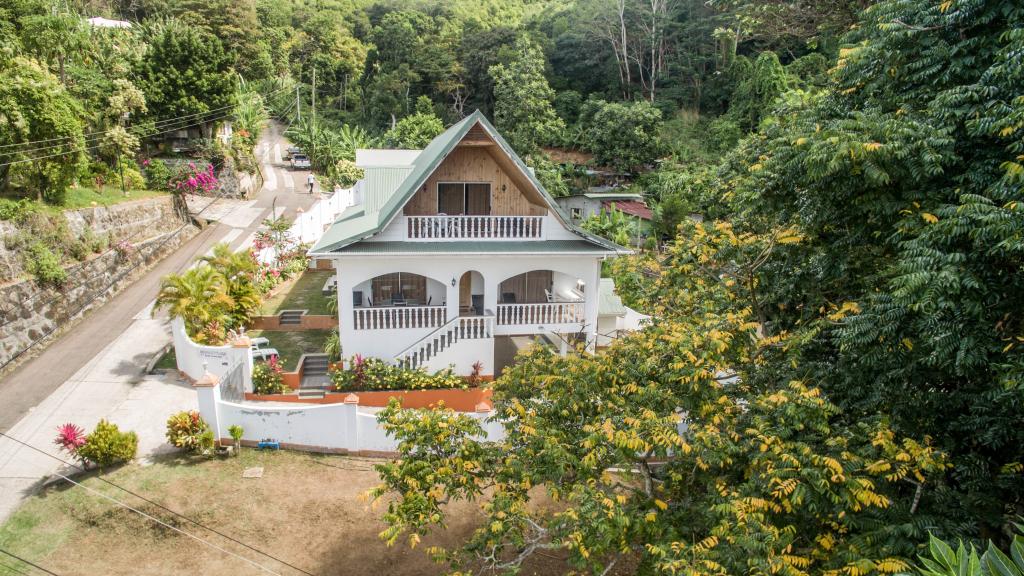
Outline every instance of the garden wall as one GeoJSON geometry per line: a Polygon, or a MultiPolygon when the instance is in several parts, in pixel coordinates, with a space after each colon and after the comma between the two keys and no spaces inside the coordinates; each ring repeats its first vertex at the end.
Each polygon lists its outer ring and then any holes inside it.
{"type": "MultiPolygon", "coordinates": [[[[301,244],[315,244],[338,215],[354,203],[353,189],[337,190],[330,198],[323,198],[311,206],[309,210],[301,213],[296,217],[289,229],[290,236],[301,244]]],[[[273,262],[276,257],[276,253],[273,247],[268,247],[261,250],[257,256],[260,261],[266,263],[273,262]]]]}
{"type": "MultiPolygon", "coordinates": [[[[224,443],[231,443],[228,428],[233,425],[241,426],[244,431],[243,439],[249,445],[264,439],[272,439],[280,442],[282,448],[335,453],[350,453],[366,455],[394,455],[397,450],[397,442],[386,434],[376,420],[379,408],[362,407],[353,402],[327,405],[298,405],[274,406],[226,402],[220,398],[220,386],[216,382],[196,383],[201,415],[224,443]]],[[[496,441],[504,438],[504,430],[500,423],[486,421],[494,412],[468,412],[468,415],[481,421],[488,440],[496,441]]]]}
{"type": "Polygon", "coordinates": [[[171,322],[172,334],[178,371],[191,380],[196,381],[200,379],[208,372],[222,378],[228,371],[239,364],[243,365],[244,374],[243,381],[247,390],[251,390],[252,358],[250,348],[247,342],[240,346],[233,345],[211,346],[197,344],[190,339],[186,332],[184,322],[180,317],[175,317],[171,322]]]}
{"type": "Polygon", "coordinates": [[[322,398],[303,398],[292,395],[269,395],[245,394],[245,400],[258,401],[283,402],[302,404],[341,404],[354,395],[357,399],[357,405],[365,407],[385,407],[393,397],[400,399],[404,408],[424,408],[435,407],[442,403],[447,407],[457,411],[475,412],[482,403],[490,406],[492,390],[488,388],[470,388],[465,390],[460,389],[417,390],[341,392],[327,394],[322,398]]]}
{"type": "MultiPolygon", "coordinates": [[[[191,238],[197,230],[176,213],[168,196],[110,206],[69,211],[65,212],[69,227],[80,236],[87,227],[97,234],[110,234],[112,248],[81,262],[65,265],[68,275],[68,283],[60,289],[39,286],[34,279],[26,278],[19,253],[0,246],[0,281],[7,281],[0,288],[0,364],[10,361],[35,341],[49,334],[53,335],[77,321],[88,311],[102,304],[119,292],[153,264],[191,238]],[[125,254],[112,247],[120,240],[128,240],[132,249],[125,254]]],[[[5,235],[18,232],[10,222],[0,222],[0,231],[5,235]]]]}
{"type": "Polygon", "coordinates": [[[327,315],[302,315],[300,324],[280,325],[280,316],[256,316],[251,319],[251,330],[277,331],[329,330],[338,328],[338,321],[336,317],[327,315]]]}

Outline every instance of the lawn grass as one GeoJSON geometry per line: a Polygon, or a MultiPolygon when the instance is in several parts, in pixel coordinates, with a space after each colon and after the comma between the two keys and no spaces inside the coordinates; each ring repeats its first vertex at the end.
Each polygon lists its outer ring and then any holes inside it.
{"type": "Polygon", "coordinates": [[[284,363],[282,368],[286,371],[293,371],[297,368],[299,359],[303,353],[324,353],[324,344],[333,331],[329,330],[281,331],[264,331],[254,330],[246,333],[251,337],[263,336],[270,340],[270,347],[277,349],[284,363]]]}
{"type": "Polygon", "coordinates": [[[279,288],[273,295],[264,302],[263,311],[264,315],[275,315],[284,310],[307,310],[309,315],[328,315],[332,314],[328,306],[332,297],[322,295],[323,284],[335,273],[331,271],[307,270],[298,276],[289,280],[279,288]]]}
{"type": "Polygon", "coordinates": [[[68,188],[65,202],[59,209],[73,209],[91,207],[93,202],[100,206],[108,206],[124,202],[169,195],[167,191],[141,190],[132,190],[128,192],[128,197],[124,195],[119,187],[105,186],[98,191],[92,187],[80,186],[76,188],[68,188]]]}
{"type": "MultiPolygon", "coordinates": [[[[108,471],[103,477],[179,513],[314,574],[383,575],[399,576],[443,573],[442,568],[431,562],[426,551],[430,545],[458,546],[482,519],[475,502],[448,504],[449,526],[425,537],[422,544],[411,550],[403,538],[398,545],[389,548],[377,535],[386,527],[382,519],[388,505],[371,506],[364,493],[380,482],[372,466],[380,460],[244,448],[239,457],[222,459],[180,455],[160,456],[150,465],[133,464],[108,471]],[[242,471],[255,466],[264,468],[262,478],[242,479],[242,471]]],[[[81,488],[60,481],[29,498],[0,528],[0,547],[59,574],[148,575],[185,574],[266,574],[250,564],[162,526],[81,488]]],[[[272,573],[294,574],[298,572],[240,546],[100,481],[94,472],[75,478],[89,489],[111,496],[190,534],[267,566],[272,573]]],[[[520,572],[525,575],[563,573],[568,567],[551,552],[533,560],[520,572]]],[[[7,556],[0,561],[0,574],[37,573],[7,556]]]]}
{"type": "Polygon", "coordinates": [[[177,370],[175,350],[172,345],[158,360],[154,366],[154,370],[177,370]]]}

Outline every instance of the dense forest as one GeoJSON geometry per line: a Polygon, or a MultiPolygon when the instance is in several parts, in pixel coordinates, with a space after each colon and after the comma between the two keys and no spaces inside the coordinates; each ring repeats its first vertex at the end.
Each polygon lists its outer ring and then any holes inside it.
{"type": "MultiPolygon", "coordinates": [[[[480,498],[487,521],[461,549],[430,551],[454,566],[513,570],[534,552],[559,548],[579,570],[701,574],[863,574],[904,572],[926,548],[929,536],[1005,547],[1024,508],[1024,204],[1024,5],[1012,0],[882,0],[878,2],[794,2],[782,0],[420,0],[146,0],[96,1],[8,0],[0,10],[0,190],[6,197],[29,197],[59,204],[68,187],[125,167],[156,187],[160,180],[144,167],[153,134],[186,118],[204,126],[231,117],[252,136],[268,115],[285,123],[323,178],[344,182],[356,146],[418,147],[475,108],[488,115],[555,196],[588,187],[594,167],[645,197],[655,214],[654,234],[643,251],[608,265],[626,303],[658,320],[594,357],[534,350],[495,384],[495,407],[508,421],[508,439],[499,445],[480,444],[477,421],[452,412],[384,412],[407,457],[382,467],[381,496],[389,495],[386,538],[414,542],[445,521],[444,502],[480,498]],[[131,30],[89,28],[86,15],[129,20],[131,30]],[[536,506],[539,491],[553,507],[536,506]]],[[[209,159],[244,161],[244,151],[203,150],[209,159]]]]}

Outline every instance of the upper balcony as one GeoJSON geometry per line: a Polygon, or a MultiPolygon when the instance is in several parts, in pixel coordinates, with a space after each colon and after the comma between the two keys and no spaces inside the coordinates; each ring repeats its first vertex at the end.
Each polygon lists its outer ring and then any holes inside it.
{"type": "Polygon", "coordinates": [[[522,240],[537,241],[546,240],[545,216],[450,215],[427,215],[423,216],[403,216],[405,223],[406,241],[459,241],[463,240],[496,241],[522,240]]]}

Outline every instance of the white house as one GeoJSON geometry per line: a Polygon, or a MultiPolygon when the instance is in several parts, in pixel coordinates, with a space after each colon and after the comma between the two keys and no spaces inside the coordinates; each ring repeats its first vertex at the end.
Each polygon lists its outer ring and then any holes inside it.
{"type": "Polygon", "coordinates": [[[479,361],[484,375],[495,374],[495,349],[508,350],[508,338],[543,334],[553,340],[576,339],[591,349],[597,344],[601,263],[604,259],[628,253],[627,249],[574,227],[531,171],[478,110],[447,130],[422,150],[358,150],[355,162],[366,172],[353,193],[356,203],[340,214],[310,251],[312,257],[331,260],[336,271],[340,334],[344,354],[376,357],[407,366],[436,370],[452,364],[459,374],[468,374],[479,361]]]}

